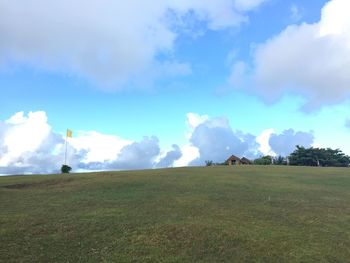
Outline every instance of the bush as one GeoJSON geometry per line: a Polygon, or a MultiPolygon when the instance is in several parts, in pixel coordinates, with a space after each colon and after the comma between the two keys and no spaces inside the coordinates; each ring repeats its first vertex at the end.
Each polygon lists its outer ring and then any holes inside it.
{"type": "Polygon", "coordinates": [[[271,165],[272,163],[272,157],[270,156],[265,156],[261,157],[257,159],[254,160],[254,164],[257,165],[271,165]]]}
{"type": "Polygon", "coordinates": [[[276,156],[278,157],[273,158],[273,164],[278,165],[287,165],[287,159],[281,156],[276,156]]]}
{"type": "Polygon", "coordinates": [[[350,157],[346,155],[338,149],[334,150],[330,148],[324,149],[326,148],[307,148],[300,146],[296,146],[297,149],[289,156],[290,163],[291,165],[308,166],[336,167],[349,167],[350,161],[350,157]]]}
{"type": "Polygon", "coordinates": [[[206,166],[212,166],[213,165],[213,161],[211,160],[206,160],[205,162],[206,166]]]}
{"type": "Polygon", "coordinates": [[[73,169],[69,166],[67,165],[63,165],[62,164],[61,171],[63,174],[68,173],[73,169]]]}

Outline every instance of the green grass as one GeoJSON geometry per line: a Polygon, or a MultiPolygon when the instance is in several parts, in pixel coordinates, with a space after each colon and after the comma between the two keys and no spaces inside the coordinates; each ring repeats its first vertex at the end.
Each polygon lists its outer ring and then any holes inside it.
{"type": "Polygon", "coordinates": [[[210,167],[82,174],[0,177],[0,262],[277,262],[350,262],[350,169],[332,168],[274,167],[241,166],[237,167],[210,167]]]}

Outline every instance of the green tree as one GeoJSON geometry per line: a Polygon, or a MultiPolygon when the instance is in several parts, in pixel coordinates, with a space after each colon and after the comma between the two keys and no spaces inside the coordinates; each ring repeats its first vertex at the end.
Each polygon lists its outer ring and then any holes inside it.
{"type": "Polygon", "coordinates": [[[287,163],[286,158],[285,158],[282,156],[278,156],[273,159],[274,161],[273,163],[276,165],[286,165],[287,163]]]}
{"type": "Polygon", "coordinates": [[[212,166],[213,165],[213,161],[211,160],[206,160],[205,162],[206,166],[212,166]]]}
{"type": "Polygon", "coordinates": [[[259,165],[271,165],[272,163],[272,157],[270,156],[263,156],[254,160],[254,164],[259,165]]]}
{"type": "Polygon", "coordinates": [[[324,149],[326,148],[307,148],[300,146],[296,146],[296,150],[289,156],[290,165],[315,166],[320,166],[325,167],[329,166],[338,167],[348,167],[350,163],[350,157],[346,155],[338,149],[334,150],[330,148],[324,149]]]}
{"type": "Polygon", "coordinates": [[[63,164],[65,165],[62,165],[61,169],[61,173],[66,174],[64,173],[69,173],[72,169],[70,166],[63,164]]]}

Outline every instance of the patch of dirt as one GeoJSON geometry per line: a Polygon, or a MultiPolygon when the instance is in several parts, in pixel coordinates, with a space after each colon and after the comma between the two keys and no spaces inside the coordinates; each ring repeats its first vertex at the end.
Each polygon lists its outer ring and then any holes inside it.
{"type": "Polygon", "coordinates": [[[73,181],[73,178],[68,178],[70,179],[49,180],[41,182],[29,183],[23,183],[7,185],[2,186],[2,188],[11,189],[20,189],[39,188],[58,187],[63,187],[73,181]]]}
{"type": "Polygon", "coordinates": [[[3,188],[12,189],[22,189],[29,188],[33,186],[33,184],[27,184],[23,183],[25,184],[19,184],[7,185],[3,186],[3,188]]]}

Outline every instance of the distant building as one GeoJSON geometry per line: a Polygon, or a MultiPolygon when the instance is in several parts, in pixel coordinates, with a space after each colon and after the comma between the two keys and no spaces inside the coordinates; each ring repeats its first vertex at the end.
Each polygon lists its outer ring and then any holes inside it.
{"type": "Polygon", "coordinates": [[[229,157],[225,162],[225,164],[230,165],[240,165],[241,163],[241,159],[236,156],[233,155],[229,157]]]}
{"type": "Polygon", "coordinates": [[[241,159],[241,164],[246,165],[251,165],[252,163],[253,162],[245,157],[244,157],[242,158],[241,159]]]}
{"type": "Polygon", "coordinates": [[[244,157],[241,159],[238,157],[234,155],[230,156],[225,162],[226,165],[249,165],[253,163],[248,159],[244,157]]]}

